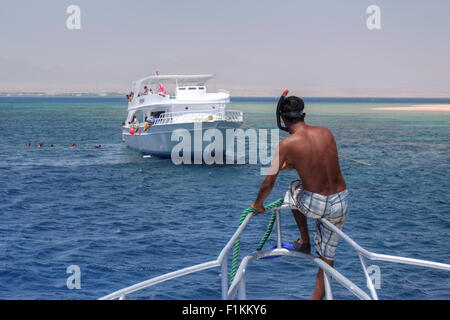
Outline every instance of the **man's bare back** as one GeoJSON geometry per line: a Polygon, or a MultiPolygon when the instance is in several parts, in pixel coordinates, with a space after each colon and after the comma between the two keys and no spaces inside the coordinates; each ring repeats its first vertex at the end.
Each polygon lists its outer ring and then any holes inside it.
{"type": "MultiPolygon", "coordinates": [[[[280,142],[270,168],[269,173],[261,184],[256,200],[251,206],[254,210],[254,215],[262,214],[265,210],[263,202],[271,193],[280,170],[286,170],[295,169],[302,180],[293,180],[286,195],[288,198],[287,202],[295,207],[291,209],[300,232],[301,238],[291,243],[296,250],[309,255],[311,248],[306,216],[317,219],[316,228],[314,235],[314,247],[322,260],[332,266],[339,237],[338,233],[326,231],[319,219],[333,217],[333,224],[341,230],[345,222],[347,214],[347,195],[346,184],[340,169],[336,143],[331,131],[324,127],[306,125],[304,121],[304,104],[302,99],[295,97],[284,98],[286,94],[286,90],[280,99],[277,109],[277,124],[280,129],[287,131],[291,134],[280,142]],[[281,127],[280,116],[286,126],[281,127]]],[[[319,267],[312,299],[322,299],[325,294],[325,289],[323,272],[319,267]]]]}
{"type": "Polygon", "coordinates": [[[285,153],[285,165],[280,169],[296,169],[302,181],[303,189],[326,196],[340,192],[346,189],[346,185],[340,169],[336,144],[332,133],[326,127],[312,126],[302,123],[297,130],[287,137],[280,143],[279,152],[285,153]]]}

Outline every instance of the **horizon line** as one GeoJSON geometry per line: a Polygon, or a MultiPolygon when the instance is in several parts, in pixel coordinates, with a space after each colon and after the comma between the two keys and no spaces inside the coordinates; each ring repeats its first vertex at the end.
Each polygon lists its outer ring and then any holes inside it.
{"type": "MultiPolygon", "coordinates": [[[[59,97],[82,98],[119,98],[126,95],[118,92],[113,92],[101,94],[82,92],[58,93],[30,92],[0,92],[0,98],[27,97],[33,98],[46,97],[59,97]]],[[[403,96],[302,96],[301,99],[399,99],[424,100],[428,99],[441,100],[450,100],[450,96],[447,97],[443,96],[433,96],[429,97],[423,96],[419,97],[403,96]]],[[[230,99],[242,98],[257,99],[278,99],[279,96],[248,95],[247,95],[230,95],[230,99]]]]}

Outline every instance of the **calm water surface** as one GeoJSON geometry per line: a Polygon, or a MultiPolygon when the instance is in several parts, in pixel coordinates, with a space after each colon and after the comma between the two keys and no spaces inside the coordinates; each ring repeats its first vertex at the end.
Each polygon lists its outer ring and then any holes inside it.
{"type": "MultiPolygon", "coordinates": [[[[0,299],[95,299],[128,285],[184,267],[214,259],[236,228],[240,214],[254,199],[262,179],[259,165],[207,166],[174,166],[169,159],[146,158],[125,146],[121,139],[120,126],[126,115],[126,105],[120,98],[26,98],[0,98],[0,277],[0,299]],[[68,290],[66,267],[77,264],[81,270],[81,290],[68,290]],[[36,147],[40,141],[45,143],[43,148],[36,147]],[[103,145],[99,150],[92,147],[98,144],[103,145]]],[[[341,159],[341,166],[351,194],[351,205],[344,231],[366,249],[376,252],[450,263],[449,232],[450,228],[449,169],[450,114],[444,113],[373,111],[373,107],[439,103],[443,101],[372,99],[308,99],[306,109],[308,123],[327,126],[333,131],[341,154],[375,164],[369,167],[341,159]]],[[[317,269],[307,261],[289,258],[256,261],[249,266],[247,274],[247,297],[257,299],[306,299],[311,295],[317,269]]],[[[445,272],[417,267],[375,262],[381,269],[380,299],[450,299],[450,275],[445,272]]],[[[164,283],[130,296],[137,299],[220,299],[220,276],[218,268],[164,283]]],[[[245,123],[260,128],[275,128],[274,99],[234,99],[229,108],[244,110],[245,123]]],[[[337,249],[336,268],[362,288],[366,289],[358,257],[346,243],[341,242],[337,249]]],[[[241,240],[241,255],[252,252],[266,229],[269,218],[268,214],[253,219],[241,240]]],[[[283,196],[289,181],[295,177],[294,172],[282,172],[267,203],[283,196]]],[[[291,214],[282,215],[284,241],[296,240],[298,232],[291,214]]],[[[334,282],[335,299],[353,299],[352,295],[334,282]]],[[[267,245],[277,242],[273,234],[267,245]]],[[[310,220],[311,233],[314,226],[310,220]]]]}

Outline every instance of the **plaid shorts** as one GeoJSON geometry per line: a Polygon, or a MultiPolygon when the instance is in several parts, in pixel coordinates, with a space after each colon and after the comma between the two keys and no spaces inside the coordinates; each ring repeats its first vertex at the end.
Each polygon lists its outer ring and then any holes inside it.
{"type": "Polygon", "coordinates": [[[348,189],[332,195],[326,196],[303,190],[301,180],[293,180],[284,198],[284,203],[289,204],[292,209],[298,210],[307,217],[316,219],[316,227],[314,233],[314,246],[318,254],[323,257],[330,260],[334,260],[335,251],[339,240],[339,235],[325,226],[320,219],[323,218],[330,222],[342,231],[347,216],[348,206],[348,189]]]}

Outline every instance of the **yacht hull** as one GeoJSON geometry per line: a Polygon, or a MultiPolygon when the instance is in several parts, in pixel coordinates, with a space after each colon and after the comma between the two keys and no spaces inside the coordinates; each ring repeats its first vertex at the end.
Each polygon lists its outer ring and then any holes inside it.
{"type": "Polygon", "coordinates": [[[176,132],[189,135],[191,153],[190,158],[194,159],[199,158],[204,158],[204,152],[211,144],[211,140],[203,141],[205,132],[210,129],[217,129],[220,133],[222,137],[222,150],[225,157],[226,155],[226,130],[239,128],[241,123],[239,122],[218,120],[220,121],[216,121],[197,123],[187,123],[160,125],[151,126],[145,133],[141,127],[140,132],[136,134],[131,134],[127,131],[123,131],[123,139],[128,147],[148,155],[165,158],[170,158],[174,149],[178,146],[178,150],[181,139],[176,132]],[[203,152],[198,152],[199,148],[203,152]]]}

